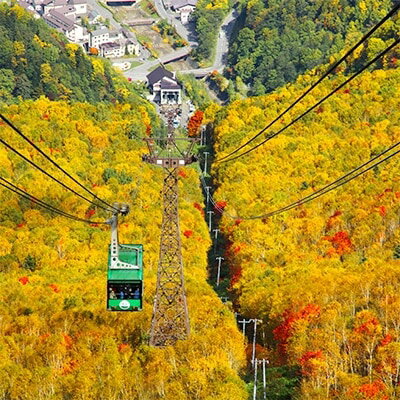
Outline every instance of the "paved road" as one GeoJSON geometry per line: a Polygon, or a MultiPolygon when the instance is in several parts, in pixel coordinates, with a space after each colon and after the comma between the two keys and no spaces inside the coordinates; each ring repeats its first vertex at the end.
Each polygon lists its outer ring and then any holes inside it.
{"type": "Polygon", "coordinates": [[[190,47],[184,47],[179,49],[165,55],[155,60],[145,62],[141,65],[128,71],[124,72],[125,76],[137,81],[146,81],[146,76],[150,70],[156,66],[161,63],[167,63],[172,60],[176,58],[180,58],[190,53],[191,49],[190,47]]]}
{"type": "Polygon", "coordinates": [[[190,46],[194,46],[198,44],[195,39],[194,28],[193,23],[184,26],[181,22],[179,14],[173,12],[165,7],[163,0],[154,0],[154,2],[157,12],[162,19],[166,19],[170,24],[174,26],[179,35],[188,42],[190,46]]]}
{"type": "Polygon", "coordinates": [[[235,21],[238,16],[238,11],[234,8],[227,16],[224,20],[221,26],[217,42],[214,62],[212,66],[205,68],[201,68],[189,70],[179,71],[182,73],[192,73],[197,77],[201,77],[206,75],[210,73],[215,70],[221,73],[227,64],[227,57],[229,49],[229,43],[230,37],[232,33],[235,21]]]}
{"type": "Polygon", "coordinates": [[[122,28],[120,24],[115,20],[113,15],[110,11],[103,7],[95,0],[88,0],[88,4],[90,8],[90,9],[95,10],[99,13],[99,15],[106,19],[108,18],[109,19],[112,26],[116,29],[120,29],[122,28]]]}
{"type": "MultiPolygon", "coordinates": [[[[179,71],[181,73],[191,73],[198,77],[202,77],[210,73],[215,70],[222,72],[227,62],[227,56],[229,48],[229,41],[233,28],[235,20],[238,16],[237,10],[233,9],[224,20],[221,26],[217,42],[214,62],[212,66],[206,68],[202,68],[179,71]]],[[[170,61],[175,58],[180,57],[189,53],[191,49],[191,45],[174,51],[164,56],[157,60],[144,62],[143,64],[124,73],[125,76],[131,78],[132,80],[145,81],[150,69],[154,68],[159,62],[165,63],[170,61]]],[[[155,4],[157,5],[157,10],[162,18],[164,15],[168,15],[161,0],[155,0],[155,4]]]]}

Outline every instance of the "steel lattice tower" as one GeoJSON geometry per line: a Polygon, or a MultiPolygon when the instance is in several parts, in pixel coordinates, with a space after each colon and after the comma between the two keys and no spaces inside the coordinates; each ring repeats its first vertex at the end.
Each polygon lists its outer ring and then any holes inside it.
{"type": "Polygon", "coordinates": [[[182,340],[187,338],[189,334],[189,319],[184,284],[183,269],[179,223],[178,204],[177,169],[166,170],[166,176],[164,180],[163,193],[163,216],[157,281],[157,285],[150,336],[150,345],[157,346],[173,345],[177,340],[182,340]]]}
{"type": "Polygon", "coordinates": [[[189,319],[184,283],[178,208],[178,187],[177,168],[191,163],[197,160],[192,153],[193,147],[198,139],[175,138],[173,134],[172,122],[173,114],[169,119],[169,132],[167,138],[145,138],[149,149],[149,154],[143,155],[143,161],[163,167],[166,173],[163,188],[163,213],[157,281],[150,335],[150,345],[160,347],[172,345],[178,340],[183,340],[187,338],[190,332],[189,319]],[[182,144],[182,140],[190,143],[188,149],[184,151],[176,143],[182,144]]]}

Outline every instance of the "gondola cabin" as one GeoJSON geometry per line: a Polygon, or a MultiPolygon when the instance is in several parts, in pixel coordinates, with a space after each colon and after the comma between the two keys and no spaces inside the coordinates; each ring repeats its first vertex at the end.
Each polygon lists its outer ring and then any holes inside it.
{"type": "MultiPolygon", "coordinates": [[[[119,244],[118,235],[118,212],[107,222],[111,224],[111,243],[109,247],[107,281],[107,310],[112,311],[138,311],[142,310],[143,298],[143,245],[139,244],[119,244]]],[[[126,215],[129,211],[128,205],[119,206],[122,215],[126,215]]]]}
{"type": "Polygon", "coordinates": [[[113,252],[113,245],[110,246],[108,260],[107,299],[107,309],[110,311],[138,311],[142,310],[143,280],[143,245],[137,244],[121,245],[119,245],[118,257],[113,252]]]}

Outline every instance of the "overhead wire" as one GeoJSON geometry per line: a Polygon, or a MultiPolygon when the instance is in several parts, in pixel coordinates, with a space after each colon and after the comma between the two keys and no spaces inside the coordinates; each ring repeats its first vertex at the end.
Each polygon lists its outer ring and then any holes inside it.
{"type": "Polygon", "coordinates": [[[368,32],[349,50],[337,61],[329,67],[327,71],[308,89],[300,96],[287,108],[282,112],[272,121],[264,128],[246,142],[227,155],[215,161],[217,162],[221,162],[226,159],[235,154],[254,140],[261,135],[272,126],[285,115],[303,99],[307,95],[316,87],[328,76],[344,61],[362,44],[380,27],[390,18],[395,15],[400,8],[400,1],[389,12],[385,17],[384,17],[368,32]]]}
{"type": "Polygon", "coordinates": [[[23,198],[24,198],[37,204],[51,212],[55,213],[61,216],[77,221],[92,224],[109,224],[104,221],[94,221],[81,218],[68,213],[57,208],[39,199],[20,188],[10,182],[4,178],[0,176],[1,183],[0,181],[0,186],[1,186],[23,198]]]}
{"type": "Polygon", "coordinates": [[[338,91],[354,79],[387,53],[400,43],[400,37],[390,45],[371,60],[359,70],[341,84],[334,89],[327,95],[320,100],[288,124],[275,133],[268,135],[265,140],[254,146],[248,150],[234,157],[219,162],[225,162],[232,161],[245,155],[246,155],[255,150],[270,140],[283,132],[312,111],[319,106],[338,91]]]}
{"type": "MultiPolygon", "coordinates": [[[[367,166],[400,145],[399,141],[385,150],[359,166],[353,169],[341,177],[319,189],[315,192],[283,207],[261,215],[248,217],[240,216],[233,216],[217,205],[218,204],[210,193],[209,199],[217,210],[222,214],[226,215],[231,218],[237,220],[247,220],[262,219],[274,216],[314,200],[331,191],[353,180],[362,175],[386,161],[397,155],[400,151],[398,150],[384,158],[369,166],[367,166]],[[362,170],[364,167],[368,167],[366,169],[362,170]]],[[[200,174],[203,186],[206,191],[206,185],[205,179],[203,173],[200,174]]]]}
{"type": "MultiPolygon", "coordinates": [[[[0,114],[0,118],[12,129],[21,137],[40,153],[44,157],[58,169],[64,173],[68,177],[80,187],[99,201],[104,204],[108,207],[116,211],[118,210],[112,205],[108,203],[104,200],[98,197],[97,195],[87,188],[76,179],[64,169],[56,162],[41,149],[7,118],[2,114],[0,114]]],[[[98,205],[100,208],[106,209],[104,206],[98,205]]],[[[88,201],[85,197],[79,196],[87,201],[88,201]]],[[[93,202],[91,203],[97,205],[97,204],[93,202]]]]}
{"type": "Polygon", "coordinates": [[[69,191],[73,193],[77,196],[91,204],[99,207],[103,209],[103,210],[110,211],[110,209],[94,202],[76,191],[68,186],[64,183],[58,179],[54,177],[46,171],[31,160],[25,156],[2,139],[0,139],[0,143],[1,143],[13,152],[40,171],[48,177],[56,182],[69,191]]]}

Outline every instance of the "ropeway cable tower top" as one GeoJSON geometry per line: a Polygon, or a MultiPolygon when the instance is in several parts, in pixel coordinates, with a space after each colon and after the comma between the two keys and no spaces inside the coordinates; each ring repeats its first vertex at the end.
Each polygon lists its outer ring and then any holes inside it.
{"type": "Polygon", "coordinates": [[[197,139],[185,138],[175,138],[171,117],[168,124],[168,138],[145,138],[150,153],[142,156],[143,161],[164,168],[166,173],[163,188],[163,214],[156,292],[154,302],[150,336],[150,345],[160,347],[172,345],[178,340],[185,340],[189,336],[190,330],[189,319],[184,282],[178,207],[178,185],[177,168],[191,164],[197,160],[193,153],[193,148],[196,143],[197,139]]]}

